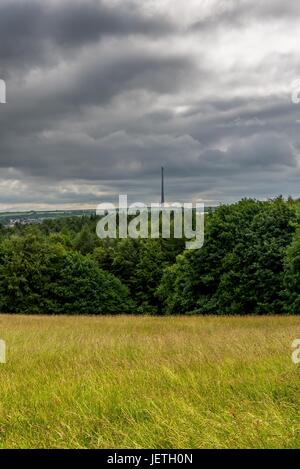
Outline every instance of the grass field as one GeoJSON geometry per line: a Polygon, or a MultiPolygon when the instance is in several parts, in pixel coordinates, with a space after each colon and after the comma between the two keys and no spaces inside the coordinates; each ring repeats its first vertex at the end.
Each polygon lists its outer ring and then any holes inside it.
{"type": "Polygon", "coordinates": [[[291,341],[300,337],[300,318],[294,317],[120,317],[78,317],[16,316],[0,315],[0,338],[7,341],[7,363],[0,365],[0,447],[9,448],[23,447],[114,448],[133,448],[146,447],[161,448],[296,447],[300,448],[300,365],[294,365],[291,360],[291,341]]]}

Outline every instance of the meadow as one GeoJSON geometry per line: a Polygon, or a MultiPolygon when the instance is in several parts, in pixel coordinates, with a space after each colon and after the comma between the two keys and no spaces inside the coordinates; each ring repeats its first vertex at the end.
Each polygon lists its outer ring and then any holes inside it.
{"type": "Polygon", "coordinates": [[[300,318],[295,316],[231,317],[194,316],[186,317],[116,316],[38,316],[4,315],[0,316],[0,338],[7,342],[7,363],[0,365],[0,448],[246,448],[300,448],[300,367],[291,362],[291,342],[300,336],[300,318]]]}

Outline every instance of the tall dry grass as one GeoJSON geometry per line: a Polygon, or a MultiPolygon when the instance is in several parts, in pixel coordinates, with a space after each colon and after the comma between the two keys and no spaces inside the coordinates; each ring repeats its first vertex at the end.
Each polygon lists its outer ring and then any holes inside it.
{"type": "Polygon", "coordinates": [[[0,446],[7,448],[67,447],[72,448],[133,448],[142,447],[163,448],[300,447],[300,367],[291,362],[291,342],[300,335],[300,319],[295,317],[80,317],[14,316],[0,315],[0,338],[7,341],[7,363],[0,366],[0,446]]]}

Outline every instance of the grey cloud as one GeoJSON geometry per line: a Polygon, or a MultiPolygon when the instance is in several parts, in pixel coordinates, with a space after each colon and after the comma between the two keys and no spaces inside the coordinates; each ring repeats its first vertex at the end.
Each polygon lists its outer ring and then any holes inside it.
{"type": "Polygon", "coordinates": [[[59,2],[32,0],[3,0],[0,4],[0,70],[3,75],[9,77],[13,68],[23,68],[28,70],[32,67],[52,65],[70,54],[70,50],[75,49],[73,53],[77,53],[79,48],[98,41],[105,37],[118,37],[134,35],[149,36],[154,38],[169,34],[174,31],[175,25],[166,19],[154,17],[145,13],[141,7],[135,2],[126,2],[113,6],[111,2],[102,0],[68,1],[59,2]]]}
{"type": "Polygon", "coordinates": [[[223,9],[211,10],[204,19],[198,20],[199,10],[191,3],[178,0],[169,3],[169,9],[178,10],[177,16],[160,6],[160,2],[104,1],[29,0],[25,2],[3,0],[0,5],[0,78],[7,78],[8,104],[0,107],[0,177],[0,206],[42,204],[46,206],[85,205],[111,200],[120,192],[128,193],[132,200],[157,201],[159,196],[159,169],[162,164],[166,166],[166,191],[169,200],[188,200],[200,197],[207,200],[234,200],[242,196],[268,197],[280,193],[298,195],[300,138],[299,127],[300,107],[291,103],[288,86],[300,71],[300,65],[291,36],[296,42],[300,37],[294,22],[300,15],[300,6],[295,2],[256,2],[252,0],[223,2],[223,9]],[[260,46],[255,43],[258,23],[262,29],[286,31],[286,36],[273,36],[274,46],[267,41],[260,46]],[[179,11],[184,11],[191,27],[186,32],[179,11]],[[234,41],[229,33],[235,29],[234,41]],[[199,31],[205,33],[199,41],[199,31]]]}
{"type": "Polygon", "coordinates": [[[221,2],[217,4],[211,13],[205,17],[191,23],[187,29],[192,32],[214,33],[216,29],[244,28],[252,22],[262,23],[266,21],[296,21],[300,13],[300,6],[298,2],[283,2],[280,0],[265,0],[260,2],[256,2],[252,0],[227,0],[226,3],[221,2]]]}

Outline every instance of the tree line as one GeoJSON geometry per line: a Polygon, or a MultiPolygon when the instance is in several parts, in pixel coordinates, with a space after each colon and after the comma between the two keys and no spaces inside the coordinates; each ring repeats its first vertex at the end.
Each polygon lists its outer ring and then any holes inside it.
{"type": "Polygon", "coordinates": [[[9,229],[0,227],[0,311],[6,313],[51,314],[272,314],[298,314],[300,310],[300,206],[298,201],[279,199],[264,201],[244,199],[236,203],[222,206],[205,216],[205,245],[199,250],[185,250],[185,239],[99,239],[96,234],[97,216],[46,220],[38,225],[26,226],[18,225],[9,229]]]}

